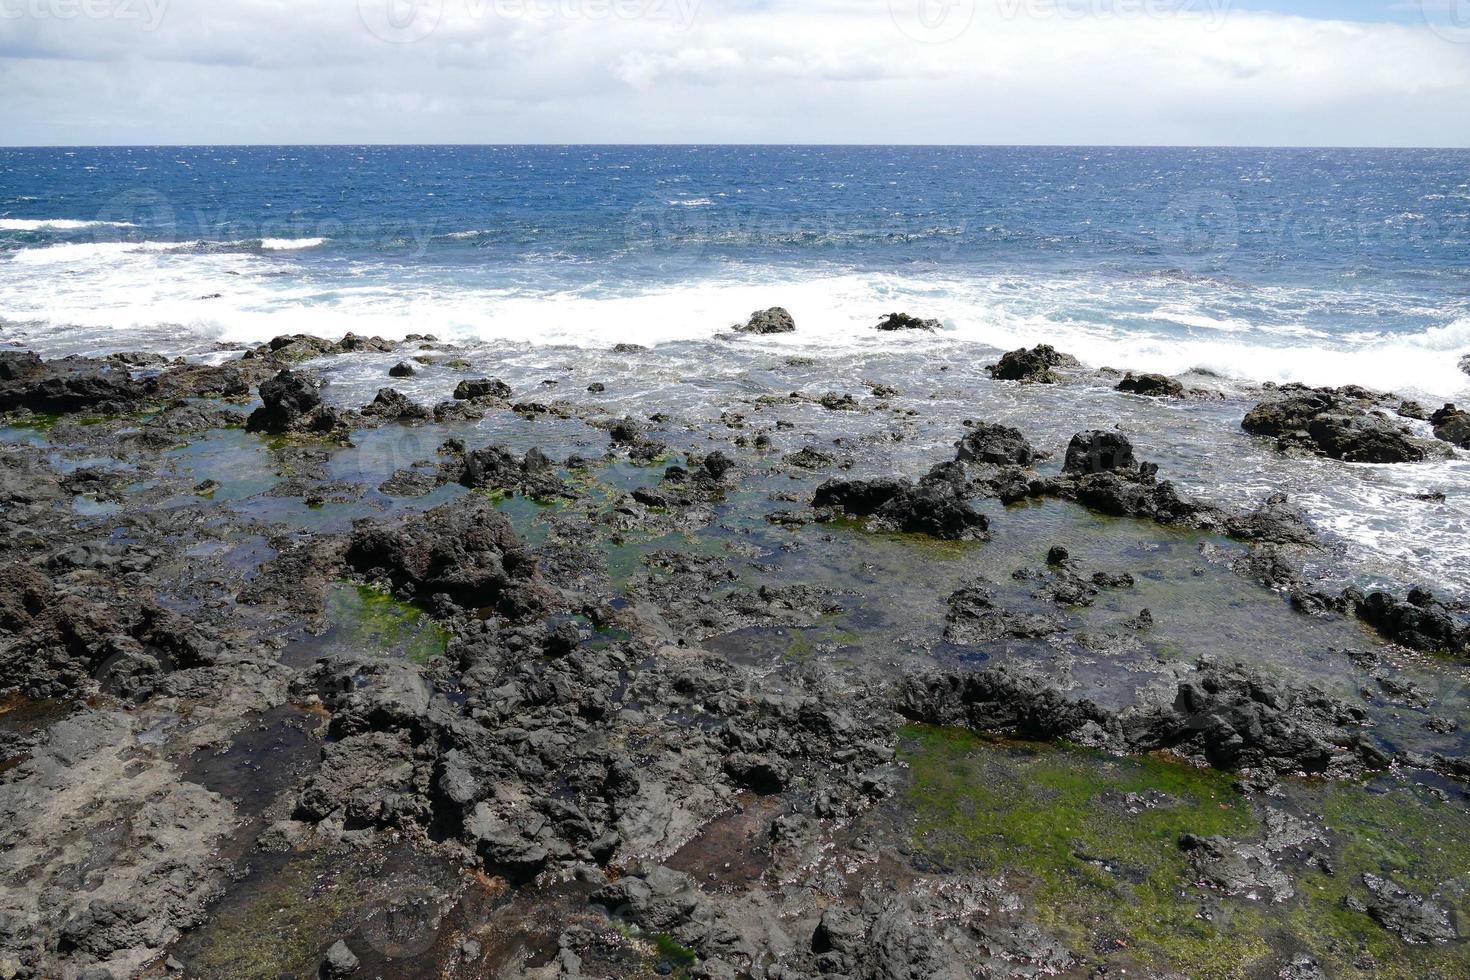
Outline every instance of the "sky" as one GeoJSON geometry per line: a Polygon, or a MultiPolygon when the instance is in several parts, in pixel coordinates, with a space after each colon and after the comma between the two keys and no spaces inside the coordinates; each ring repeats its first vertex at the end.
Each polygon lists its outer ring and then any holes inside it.
{"type": "Polygon", "coordinates": [[[0,0],[0,145],[313,143],[837,143],[1470,146],[1470,0],[0,0]]]}

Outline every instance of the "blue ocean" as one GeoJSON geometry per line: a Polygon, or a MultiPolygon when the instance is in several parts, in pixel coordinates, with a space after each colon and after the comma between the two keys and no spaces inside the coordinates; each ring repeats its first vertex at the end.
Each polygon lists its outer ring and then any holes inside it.
{"type": "Polygon", "coordinates": [[[1455,364],[1470,345],[1470,152],[1441,150],[860,147],[435,147],[0,148],[0,327],[8,338],[55,350],[115,349],[125,336],[153,346],[256,342],[284,332],[432,333],[443,338],[591,347],[707,339],[758,307],[785,304],[803,324],[803,341],[823,349],[842,344],[889,306],[940,318],[952,339],[996,349],[1049,341],[1094,364],[1176,372],[1198,369],[1241,380],[1363,384],[1436,398],[1464,397],[1470,380],[1455,364]]]}
{"type": "MultiPolygon", "coordinates": [[[[805,438],[881,446],[892,472],[919,472],[947,454],[964,419],[1008,421],[1050,446],[1089,426],[1122,426],[1181,486],[1210,500],[1244,507],[1285,489],[1337,543],[1353,577],[1470,588],[1470,467],[1458,456],[1411,466],[1372,466],[1287,457],[1239,428],[1262,383],[1358,384],[1428,404],[1470,400],[1470,378],[1458,364],[1470,348],[1470,152],[1433,150],[840,147],[436,147],[0,148],[0,342],[53,356],[135,350],[222,360],[280,334],[431,336],[518,390],[588,398],[568,377],[616,380],[598,404],[643,417],[662,412],[734,424],[763,398],[885,385],[899,390],[895,422],[862,421],[848,413],[817,413],[805,438]],[[1049,342],[1094,369],[1161,371],[1215,395],[1174,404],[1118,396],[1108,378],[1047,392],[991,383],[983,368],[1003,351],[1049,342]],[[796,333],[736,340],[730,326],[776,304],[795,315],[796,333]],[[874,331],[878,317],[895,310],[941,321],[943,329],[920,335],[874,331]],[[633,358],[618,351],[629,343],[649,349],[633,358]]],[[[388,375],[386,355],[358,355],[320,364],[333,398],[350,407],[369,401],[388,375]]],[[[430,372],[395,384],[423,404],[449,397],[453,372],[430,372]]]]}

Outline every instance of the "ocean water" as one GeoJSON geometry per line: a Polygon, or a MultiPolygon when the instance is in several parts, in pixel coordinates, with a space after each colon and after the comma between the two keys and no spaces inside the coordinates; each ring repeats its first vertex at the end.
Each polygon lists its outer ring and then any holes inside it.
{"type": "MultiPolygon", "coordinates": [[[[569,368],[623,382],[600,400],[645,413],[670,405],[715,415],[734,398],[893,380],[929,422],[894,450],[894,465],[932,461],[965,417],[1009,418],[1056,441],[1085,424],[1129,425],[1177,481],[1229,504],[1285,486],[1341,541],[1362,574],[1470,587],[1470,475],[1462,458],[1403,468],[1288,461],[1238,431],[1251,382],[1358,383],[1430,402],[1470,401],[1470,379],[1456,364],[1470,349],[1470,152],[1438,150],[810,147],[288,147],[0,149],[0,342],[55,354],[135,348],[204,355],[293,332],[433,335],[468,347],[522,392],[569,368]],[[1047,341],[1095,366],[1189,373],[1245,400],[1171,407],[1119,397],[1107,385],[1034,395],[986,382],[981,367],[1003,349],[1047,341]],[[771,304],[788,307],[800,325],[796,335],[729,342],[730,325],[771,304]],[[894,309],[942,320],[943,331],[922,338],[873,332],[877,317],[894,309]],[[610,353],[621,342],[654,348],[636,361],[610,353]],[[1450,494],[1444,505],[1416,499],[1431,488],[1450,494]],[[770,370],[793,356],[810,366],[770,370]]],[[[372,358],[327,365],[341,400],[360,404],[385,378],[372,358]]],[[[428,374],[407,386],[425,400],[442,395],[454,379],[428,374]]],[[[804,438],[832,438],[852,421],[814,417],[804,438]]]]}

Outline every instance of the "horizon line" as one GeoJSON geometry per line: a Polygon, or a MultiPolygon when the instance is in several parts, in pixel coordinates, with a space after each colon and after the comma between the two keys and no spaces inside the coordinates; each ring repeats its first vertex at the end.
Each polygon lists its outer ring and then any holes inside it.
{"type": "Polygon", "coordinates": [[[885,148],[942,149],[1083,149],[1104,150],[1137,149],[1236,150],[1377,150],[1470,151],[1470,145],[1363,144],[1133,143],[935,143],[909,142],[887,143],[850,142],[830,143],[727,142],[348,142],[294,142],[114,143],[32,143],[0,144],[0,150],[155,149],[324,148],[725,148],[765,148],[862,149],[885,148]]]}

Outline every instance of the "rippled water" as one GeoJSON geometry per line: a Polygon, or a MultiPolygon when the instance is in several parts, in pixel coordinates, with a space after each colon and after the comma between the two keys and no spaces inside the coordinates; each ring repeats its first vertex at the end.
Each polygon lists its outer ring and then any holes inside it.
{"type": "MultiPolygon", "coordinates": [[[[460,376],[494,373],[515,385],[517,398],[587,400],[591,380],[609,386],[597,403],[637,414],[711,420],[763,395],[864,390],[863,381],[895,385],[915,416],[831,414],[811,405],[782,409],[798,429],[775,434],[778,445],[865,438],[860,465],[917,472],[946,455],[966,417],[1011,421],[1054,450],[1081,427],[1122,425],[1176,482],[1221,503],[1248,503],[1277,488],[1291,491],[1347,548],[1355,575],[1470,587],[1470,471],[1460,459],[1393,468],[1286,459],[1239,431],[1251,380],[1363,384],[1437,402],[1470,399],[1470,380],[1455,363],[1470,346],[1470,153],[1443,151],[708,147],[263,147],[256,148],[0,149],[0,341],[58,354],[140,348],[213,356],[287,332],[433,335],[465,345],[472,369],[431,368],[397,386],[424,402],[445,396],[460,376]],[[1049,341],[1096,367],[1208,372],[1192,380],[1227,393],[1224,401],[1164,405],[1116,394],[1103,382],[1040,391],[993,384],[980,369],[1003,349],[1049,341]],[[773,303],[789,307],[800,325],[794,336],[728,341],[729,325],[773,303]],[[942,319],[943,331],[925,337],[879,334],[869,328],[891,308],[942,319]],[[611,352],[621,342],[654,347],[636,356],[611,352]],[[1428,489],[1447,492],[1445,504],[1416,499],[1428,489]]],[[[395,357],[351,357],[323,365],[344,404],[369,400],[395,357]]]]}

